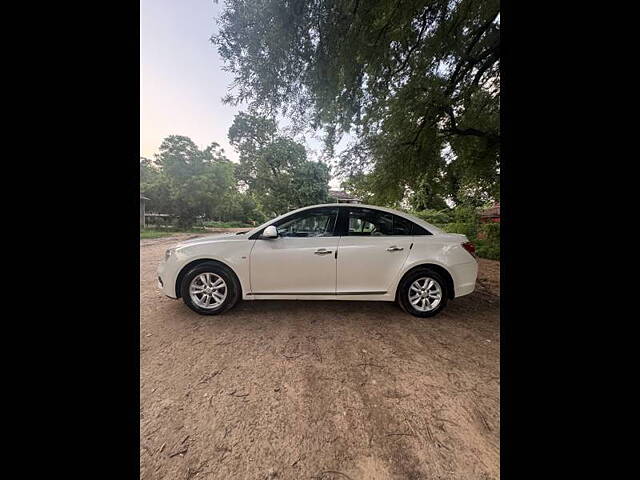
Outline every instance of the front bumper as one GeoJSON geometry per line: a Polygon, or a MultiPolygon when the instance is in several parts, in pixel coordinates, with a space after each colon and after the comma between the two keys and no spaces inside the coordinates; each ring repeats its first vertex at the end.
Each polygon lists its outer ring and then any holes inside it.
{"type": "Polygon", "coordinates": [[[157,272],[157,286],[159,290],[167,296],[175,299],[177,297],[175,289],[175,278],[174,269],[170,267],[172,262],[162,261],[158,267],[157,272]]]}

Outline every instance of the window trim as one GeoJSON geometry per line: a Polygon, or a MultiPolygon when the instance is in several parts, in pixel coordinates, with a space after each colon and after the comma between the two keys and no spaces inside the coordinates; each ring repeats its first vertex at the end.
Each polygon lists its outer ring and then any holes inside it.
{"type": "MultiPolygon", "coordinates": [[[[387,213],[393,216],[397,216],[411,223],[412,226],[410,235],[390,235],[374,238],[395,237],[422,236],[433,235],[433,232],[409,219],[391,212],[387,212],[376,208],[355,206],[340,204],[334,206],[326,206],[313,208],[294,213],[283,218],[276,222],[273,221],[249,237],[249,240],[255,240],[260,238],[264,230],[268,226],[287,221],[293,217],[305,214],[311,211],[337,209],[337,218],[333,228],[332,235],[323,237],[294,237],[297,238],[327,238],[347,236],[353,238],[358,237],[348,235],[348,210],[374,210],[377,212],[387,213]],[[415,233],[415,225],[426,232],[426,234],[419,234],[415,233]]],[[[282,237],[285,238],[295,238],[293,237],[282,237]]]]}

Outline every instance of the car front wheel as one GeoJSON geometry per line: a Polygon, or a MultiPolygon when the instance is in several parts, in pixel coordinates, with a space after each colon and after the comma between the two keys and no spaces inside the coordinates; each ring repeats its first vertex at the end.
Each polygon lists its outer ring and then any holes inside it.
{"type": "Polygon", "coordinates": [[[447,303],[448,295],[446,284],[443,278],[435,271],[428,269],[420,269],[411,273],[404,278],[399,286],[397,299],[399,304],[404,311],[418,317],[430,317],[435,315],[445,308],[447,303]]]}
{"type": "Polygon", "coordinates": [[[222,313],[234,306],[239,299],[240,287],[236,278],[228,268],[213,262],[207,262],[198,265],[188,271],[183,277],[181,287],[181,295],[185,304],[195,312],[206,315],[214,315],[222,313]]]}

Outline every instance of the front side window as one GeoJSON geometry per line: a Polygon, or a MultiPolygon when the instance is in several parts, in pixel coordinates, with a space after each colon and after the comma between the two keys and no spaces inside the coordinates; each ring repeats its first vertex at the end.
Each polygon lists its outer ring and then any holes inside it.
{"type": "Polygon", "coordinates": [[[337,216],[337,208],[330,208],[328,209],[314,210],[296,215],[292,218],[288,217],[275,224],[280,237],[313,237],[332,236],[337,216]]]}

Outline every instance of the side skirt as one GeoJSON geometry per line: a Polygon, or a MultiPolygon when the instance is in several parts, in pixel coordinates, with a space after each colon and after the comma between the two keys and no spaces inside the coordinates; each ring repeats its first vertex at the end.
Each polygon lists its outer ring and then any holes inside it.
{"type": "Polygon", "coordinates": [[[394,296],[387,292],[352,292],[330,293],[290,293],[249,293],[244,295],[242,299],[249,300],[344,300],[367,301],[394,301],[394,296]]]}

